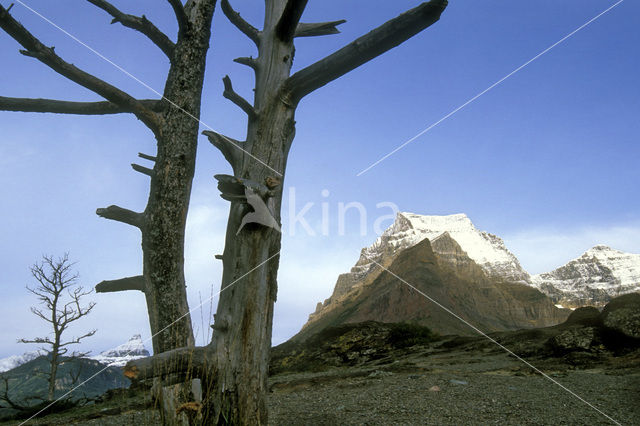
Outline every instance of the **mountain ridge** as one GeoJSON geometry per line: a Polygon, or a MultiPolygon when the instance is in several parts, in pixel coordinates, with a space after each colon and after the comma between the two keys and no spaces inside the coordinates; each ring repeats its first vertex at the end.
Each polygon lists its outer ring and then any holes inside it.
{"type": "MultiPolygon", "coordinates": [[[[110,349],[103,351],[98,355],[90,356],[82,358],[99,362],[105,366],[116,367],[122,367],[129,361],[151,356],[149,352],[145,347],[140,334],[134,334],[127,342],[110,349]]],[[[13,355],[0,359],[0,373],[10,371],[39,357],[47,354],[45,350],[27,351],[21,355],[13,355]]]]}
{"type": "MultiPolygon", "coordinates": [[[[601,307],[613,297],[627,292],[640,290],[640,255],[628,254],[599,244],[588,251],[582,256],[597,260],[604,277],[613,277],[613,281],[599,280],[601,287],[589,292],[580,305],[568,303],[569,297],[553,285],[551,274],[563,267],[546,274],[530,275],[520,264],[516,256],[509,251],[501,238],[488,232],[477,230],[465,213],[442,216],[424,216],[413,213],[399,212],[393,224],[379,236],[373,244],[362,249],[359,259],[349,272],[339,275],[333,293],[324,302],[318,303],[315,311],[301,330],[302,335],[307,334],[309,326],[325,315],[336,316],[335,310],[343,310],[355,300],[367,293],[366,289],[380,279],[382,273],[404,252],[428,240],[436,261],[447,265],[457,272],[448,274],[448,279],[460,278],[484,283],[487,287],[515,290],[516,300],[529,290],[522,288],[516,291],[516,284],[524,285],[529,289],[543,293],[559,308],[567,307],[572,308],[589,304],[601,307]],[[609,266],[619,267],[632,263],[627,272],[614,273],[609,266]],[[607,291],[612,285],[616,291],[607,291]],[[614,283],[615,278],[624,285],[614,283]],[[636,262],[625,261],[629,257],[636,262]],[[493,283],[486,284],[487,279],[493,283]]],[[[562,315],[544,310],[544,315],[561,319],[562,315]]],[[[501,304],[512,296],[500,294],[501,304]]],[[[403,270],[398,275],[404,278],[408,270],[403,270]]],[[[366,317],[367,320],[385,320],[366,317]]],[[[528,326],[541,326],[534,322],[528,326]]],[[[513,325],[523,320],[519,318],[513,325]]],[[[540,321],[546,321],[541,316],[540,321]]]]}
{"type": "Polygon", "coordinates": [[[640,254],[628,253],[600,244],[589,249],[580,256],[549,272],[531,276],[531,284],[548,295],[557,303],[570,308],[583,306],[588,304],[599,307],[603,306],[614,297],[631,292],[640,291],[640,254]]]}
{"type": "Polygon", "coordinates": [[[472,259],[448,233],[444,233],[431,243],[428,238],[391,256],[379,260],[384,269],[379,267],[363,277],[345,292],[337,288],[331,298],[319,307],[302,329],[293,339],[302,340],[329,326],[366,321],[397,322],[409,322],[429,327],[436,333],[470,335],[476,333],[459,318],[487,332],[554,325],[566,319],[570,311],[556,308],[551,301],[538,290],[519,282],[509,282],[492,278],[472,259]],[[456,318],[428,299],[434,300],[460,317],[456,318]],[[417,292],[429,297],[423,298],[417,292]],[[404,283],[397,279],[402,276],[404,283]]]}
{"type": "Polygon", "coordinates": [[[98,355],[93,356],[88,358],[98,361],[103,364],[116,367],[122,367],[129,361],[130,361],[150,356],[149,352],[145,347],[140,334],[135,334],[126,342],[116,347],[102,352],[98,355]]]}

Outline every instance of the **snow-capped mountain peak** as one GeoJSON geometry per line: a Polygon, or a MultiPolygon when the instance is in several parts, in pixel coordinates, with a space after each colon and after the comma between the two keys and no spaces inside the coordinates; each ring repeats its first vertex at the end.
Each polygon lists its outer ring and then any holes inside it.
{"type": "Polygon", "coordinates": [[[611,298],[632,291],[637,291],[640,286],[640,255],[620,251],[604,245],[596,245],[568,263],[550,272],[532,276],[532,284],[564,305],[579,306],[586,304],[604,305],[611,298]]]}
{"type": "MultiPolygon", "coordinates": [[[[88,357],[103,364],[111,366],[123,366],[129,361],[151,356],[149,352],[145,347],[140,334],[136,334],[130,338],[127,342],[112,349],[101,352],[99,355],[88,357]]],[[[48,354],[48,352],[41,350],[26,352],[21,355],[13,355],[0,360],[0,373],[11,370],[40,356],[48,354]]]]}
{"type": "Polygon", "coordinates": [[[140,334],[136,334],[130,338],[127,342],[109,350],[103,351],[98,355],[90,357],[90,358],[110,366],[124,366],[129,361],[147,357],[151,354],[149,352],[145,347],[140,334]]]}
{"type": "Polygon", "coordinates": [[[11,370],[17,367],[41,356],[47,354],[47,352],[43,350],[32,351],[26,352],[21,355],[14,355],[1,359],[0,360],[0,373],[11,370]]]}
{"type": "Polygon", "coordinates": [[[479,231],[465,214],[455,214],[443,216],[429,216],[399,211],[394,222],[371,246],[363,248],[359,260],[349,272],[339,276],[332,297],[326,300],[325,304],[338,300],[356,288],[365,284],[376,277],[381,270],[378,265],[388,266],[394,257],[403,250],[416,245],[427,238],[432,243],[445,234],[455,240],[462,250],[483,269],[488,276],[502,280],[521,282],[528,282],[530,278],[528,273],[521,267],[516,257],[507,250],[502,239],[487,232],[479,231]]]}
{"type": "Polygon", "coordinates": [[[470,219],[464,214],[456,214],[441,216],[428,216],[405,212],[399,212],[394,223],[370,247],[363,249],[362,256],[359,262],[361,268],[366,270],[371,258],[376,261],[391,250],[403,249],[415,245],[426,238],[432,241],[447,232],[474,261],[483,268],[488,275],[508,279],[514,281],[527,281],[529,277],[528,273],[522,269],[517,259],[506,247],[502,239],[492,234],[476,229],[470,219]]]}

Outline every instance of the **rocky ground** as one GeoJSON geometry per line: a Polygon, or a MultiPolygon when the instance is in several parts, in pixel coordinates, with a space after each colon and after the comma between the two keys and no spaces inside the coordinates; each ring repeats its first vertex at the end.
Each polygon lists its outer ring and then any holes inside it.
{"type": "MultiPolygon", "coordinates": [[[[288,343],[275,348],[272,355],[269,401],[271,424],[278,425],[422,425],[501,424],[528,425],[640,424],[640,294],[619,300],[601,313],[596,309],[583,308],[574,312],[564,324],[549,328],[496,333],[488,337],[435,336],[424,328],[407,325],[369,322],[328,329],[304,343],[288,343]],[[508,354],[498,343],[514,353],[508,354]]],[[[144,392],[113,392],[100,403],[28,421],[34,425],[157,425],[160,421],[144,392]]],[[[22,424],[16,421],[2,424],[22,424]]]]}
{"type": "MultiPolygon", "coordinates": [[[[446,339],[436,344],[408,348],[405,355],[391,362],[383,359],[358,366],[333,368],[327,371],[282,373],[271,378],[269,400],[271,425],[358,425],[509,424],[551,425],[616,424],[606,416],[621,424],[638,424],[640,418],[640,353],[636,351],[626,355],[604,359],[576,356],[553,359],[530,359],[531,364],[548,374],[549,378],[542,377],[530,367],[487,342],[475,339],[466,343],[446,339]]],[[[156,412],[139,401],[139,405],[131,404],[136,400],[125,396],[115,396],[113,400],[101,405],[33,420],[26,424],[41,425],[77,424],[82,425],[155,425],[160,423],[156,412]]]]}
{"type": "Polygon", "coordinates": [[[532,361],[535,366],[550,376],[545,378],[520,361],[502,352],[486,348],[477,351],[462,349],[417,354],[378,368],[352,368],[312,374],[300,373],[275,377],[270,396],[270,419],[273,424],[301,425],[310,424],[326,425],[341,424],[358,425],[415,424],[513,424],[550,425],[615,424],[608,416],[622,424],[637,424],[640,420],[640,359],[638,354],[618,359],[611,363],[582,366],[564,362],[532,361]]]}

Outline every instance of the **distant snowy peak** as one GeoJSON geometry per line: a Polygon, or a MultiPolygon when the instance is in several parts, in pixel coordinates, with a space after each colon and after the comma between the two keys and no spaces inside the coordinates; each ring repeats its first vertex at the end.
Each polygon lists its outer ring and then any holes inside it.
{"type": "Polygon", "coordinates": [[[8,371],[13,369],[34,359],[38,357],[46,354],[48,352],[41,350],[33,351],[26,352],[21,355],[14,355],[1,359],[0,360],[0,373],[8,371]]]}
{"type": "Polygon", "coordinates": [[[590,302],[590,304],[603,305],[611,298],[622,294],[640,290],[640,255],[622,252],[604,245],[597,245],[587,251],[579,257],[550,272],[532,276],[532,284],[555,299],[566,305],[574,305],[578,306],[590,302]]]}
{"type": "Polygon", "coordinates": [[[104,351],[97,355],[89,358],[110,366],[123,366],[130,361],[150,356],[149,352],[145,347],[141,335],[137,334],[129,339],[129,341],[112,349],[104,351]]]}
{"type": "Polygon", "coordinates": [[[411,213],[399,212],[392,226],[381,235],[372,246],[363,249],[361,258],[351,273],[366,272],[373,260],[378,261],[387,254],[413,246],[426,238],[433,242],[445,233],[455,240],[466,253],[491,276],[513,281],[529,281],[529,275],[520,265],[516,257],[508,251],[502,239],[490,233],[477,230],[469,218],[464,214],[457,214],[442,216],[428,216],[411,213]]]}
{"type": "MultiPolygon", "coordinates": [[[[111,366],[123,366],[129,361],[151,356],[149,352],[145,347],[140,334],[136,334],[129,341],[112,349],[101,352],[101,354],[87,358],[95,360],[103,364],[111,366]]],[[[0,359],[0,373],[11,370],[40,356],[48,354],[48,352],[41,350],[26,352],[21,355],[15,355],[0,359]]]]}

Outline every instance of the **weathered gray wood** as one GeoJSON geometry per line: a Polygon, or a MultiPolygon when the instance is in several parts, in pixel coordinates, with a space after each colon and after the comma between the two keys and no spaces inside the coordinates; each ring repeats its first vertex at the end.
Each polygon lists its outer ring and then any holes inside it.
{"type": "MultiPolygon", "coordinates": [[[[90,102],[78,102],[36,98],[24,98],[6,97],[0,96],[0,110],[9,111],[51,113],[71,114],[80,115],[103,115],[125,113],[133,113],[135,109],[125,106],[118,105],[108,101],[90,102]]],[[[149,99],[137,101],[150,110],[157,112],[161,111],[162,105],[160,101],[149,99]]]]}
{"type": "Polygon", "coordinates": [[[292,102],[296,103],[306,95],[334,80],[407,40],[439,20],[441,14],[448,4],[447,0],[434,0],[424,3],[387,22],[332,54],[321,60],[297,72],[286,81],[285,92],[292,102]]]}
{"type": "MultiPolygon", "coordinates": [[[[280,232],[270,228],[255,226],[236,235],[248,208],[243,202],[231,202],[223,259],[223,274],[221,291],[214,325],[215,357],[218,373],[216,382],[203,383],[203,387],[212,389],[203,400],[205,421],[214,424],[223,419],[233,424],[267,424],[266,384],[273,312],[277,286],[276,278],[280,244],[280,232]]],[[[293,43],[284,43],[275,35],[275,28],[283,13],[287,1],[275,0],[266,2],[265,24],[260,37],[259,54],[257,58],[255,97],[253,107],[261,113],[257,117],[249,118],[245,148],[252,156],[245,155],[237,177],[261,184],[274,174],[273,170],[284,172],[287,154],[295,133],[293,108],[283,103],[279,88],[289,75],[294,53],[293,43]],[[266,166],[253,158],[259,158],[266,166]]],[[[274,218],[279,223],[282,187],[273,188],[274,218]]]]}
{"type": "Polygon", "coordinates": [[[189,372],[192,378],[199,378],[212,373],[215,377],[215,364],[211,357],[215,351],[209,346],[197,347],[181,348],[170,350],[154,356],[128,362],[124,369],[124,375],[131,380],[136,381],[148,380],[157,377],[166,377],[178,373],[189,372]]]}
{"type": "Polygon", "coordinates": [[[228,0],[221,0],[221,7],[223,12],[230,22],[255,43],[256,47],[260,45],[260,32],[254,27],[242,18],[239,13],[234,10],[231,6],[228,0]]]}
{"type": "Polygon", "coordinates": [[[112,24],[119,23],[126,27],[134,29],[145,35],[165,53],[167,57],[171,60],[175,49],[175,44],[169,38],[169,37],[160,30],[144,16],[139,17],[124,13],[108,2],[104,0],[86,0],[108,13],[113,17],[112,24]]]}
{"type": "Polygon", "coordinates": [[[143,292],[145,291],[145,281],[144,276],[140,275],[138,276],[126,277],[121,279],[113,280],[105,280],[101,282],[95,286],[95,290],[97,293],[116,292],[122,291],[135,290],[143,292]]]}
{"type": "Polygon", "coordinates": [[[219,149],[232,168],[235,175],[241,165],[243,153],[242,142],[239,141],[213,131],[206,130],[201,133],[207,137],[212,145],[219,149]]]}
{"type": "Polygon", "coordinates": [[[257,62],[254,58],[250,57],[240,57],[233,60],[234,62],[251,67],[254,71],[257,70],[257,62]]]}
{"type": "Polygon", "coordinates": [[[288,0],[281,16],[276,26],[275,33],[279,40],[285,43],[289,43],[293,41],[294,35],[299,22],[309,0],[288,0]]]}
{"type": "MultiPolygon", "coordinates": [[[[258,226],[235,235],[247,210],[241,201],[232,201],[230,210],[223,258],[223,275],[220,297],[215,319],[213,340],[216,344],[218,377],[216,381],[205,385],[214,389],[203,401],[210,423],[215,424],[222,418],[236,424],[267,424],[266,396],[266,383],[274,304],[277,290],[277,275],[281,234],[274,229],[258,226]]],[[[295,135],[295,108],[299,99],[291,95],[290,74],[294,51],[293,45],[285,34],[284,41],[275,32],[286,7],[296,3],[283,0],[273,0],[266,3],[264,26],[260,36],[259,54],[257,60],[254,108],[261,114],[249,119],[245,147],[252,156],[243,156],[242,168],[235,176],[255,182],[266,182],[272,175],[271,168],[284,173],[289,150],[295,135]],[[253,159],[264,161],[268,167],[253,159]]],[[[328,66],[341,70],[328,76],[334,78],[365,62],[362,55],[377,55],[408,38],[408,34],[428,26],[434,15],[438,16],[446,2],[436,1],[430,6],[423,6],[419,11],[431,10],[420,17],[421,24],[414,24],[413,19],[394,21],[382,31],[394,43],[386,42],[383,37],[372,37],[370,41],[384,43],[381,47],[367,47],[370,51],[360,52],[353,62],[331,59],[328,66]]],[[[271,181],[274,218],[279,222],[282,199],[282,181],[271,181]]],[[[297,95],[321,86],[314,70],[312,82],[300,79],[297,95]]],[[[420,12],[408,13],[412,17],[420,12]]]]}
{"type": "MultiPolygon", "coordinates": [[[[246,193],[240,192],[253,185],[268,187],[269,202],[273,207],[273,219],[279,224],[282,199],[282,180],[272,177],[273,169],[284,175],[289,150],[295,135],[295,107],[302,96],[400,43],[437,20],[447,1],[432,1],[402,15],[325,59],[289,77],[295,48],[290,39],[290,25],[282,24],[296,21],[302,13],[304,1],[270,0],[265,3],[265,23],[262,32],[247,27],[232,10],[224,13],[243,31],[255,39],[260,53],[255,60],[256,82],[253,109],[260,114],[249,114],[247,137],[243,147],[249,154],[237,158],[229,156],[234,166],[234,176],[216,175],[223,198],[231,201],[223,256],[215,256],[223,261],[223,275],[217,311],[214,317],[213,334],[209,368],[217,374],[207,374],[203,384],[203,424],[267,424],[266,384],[274,305],[277,291],[277,279],[281,234],[275,229],[263,226],[253,226],[237,233],[248,210],[246,193]]],[[[315,27],[314,31],[333,33],[330,25],[322,29],[315,27]]],[[[213,133],[214,145],[221,145],[220,138],[213,133]]],[[[223,0],[223,10],[230,7],[227,1],[223,0]]]]}
{"type": "Polygon", "coordinates": [[[294,37],[303,37],[322,36],[326,35],[339,34],[340,32],[337,28],[337,26],[346,22],[346,20],[338,20],[336,21],[325,22],[319,23],[299,23],[294,33],[294,37]]]}
{"type": "Polygon", "coordinates": [[[257,113],[253,106],[245,99],[235,92],[230,79],[228,75],[223,78],[224,88],[223,96],[230,100],[244,111],[248,115],[250,119],[256,119],[257,113]]]}

